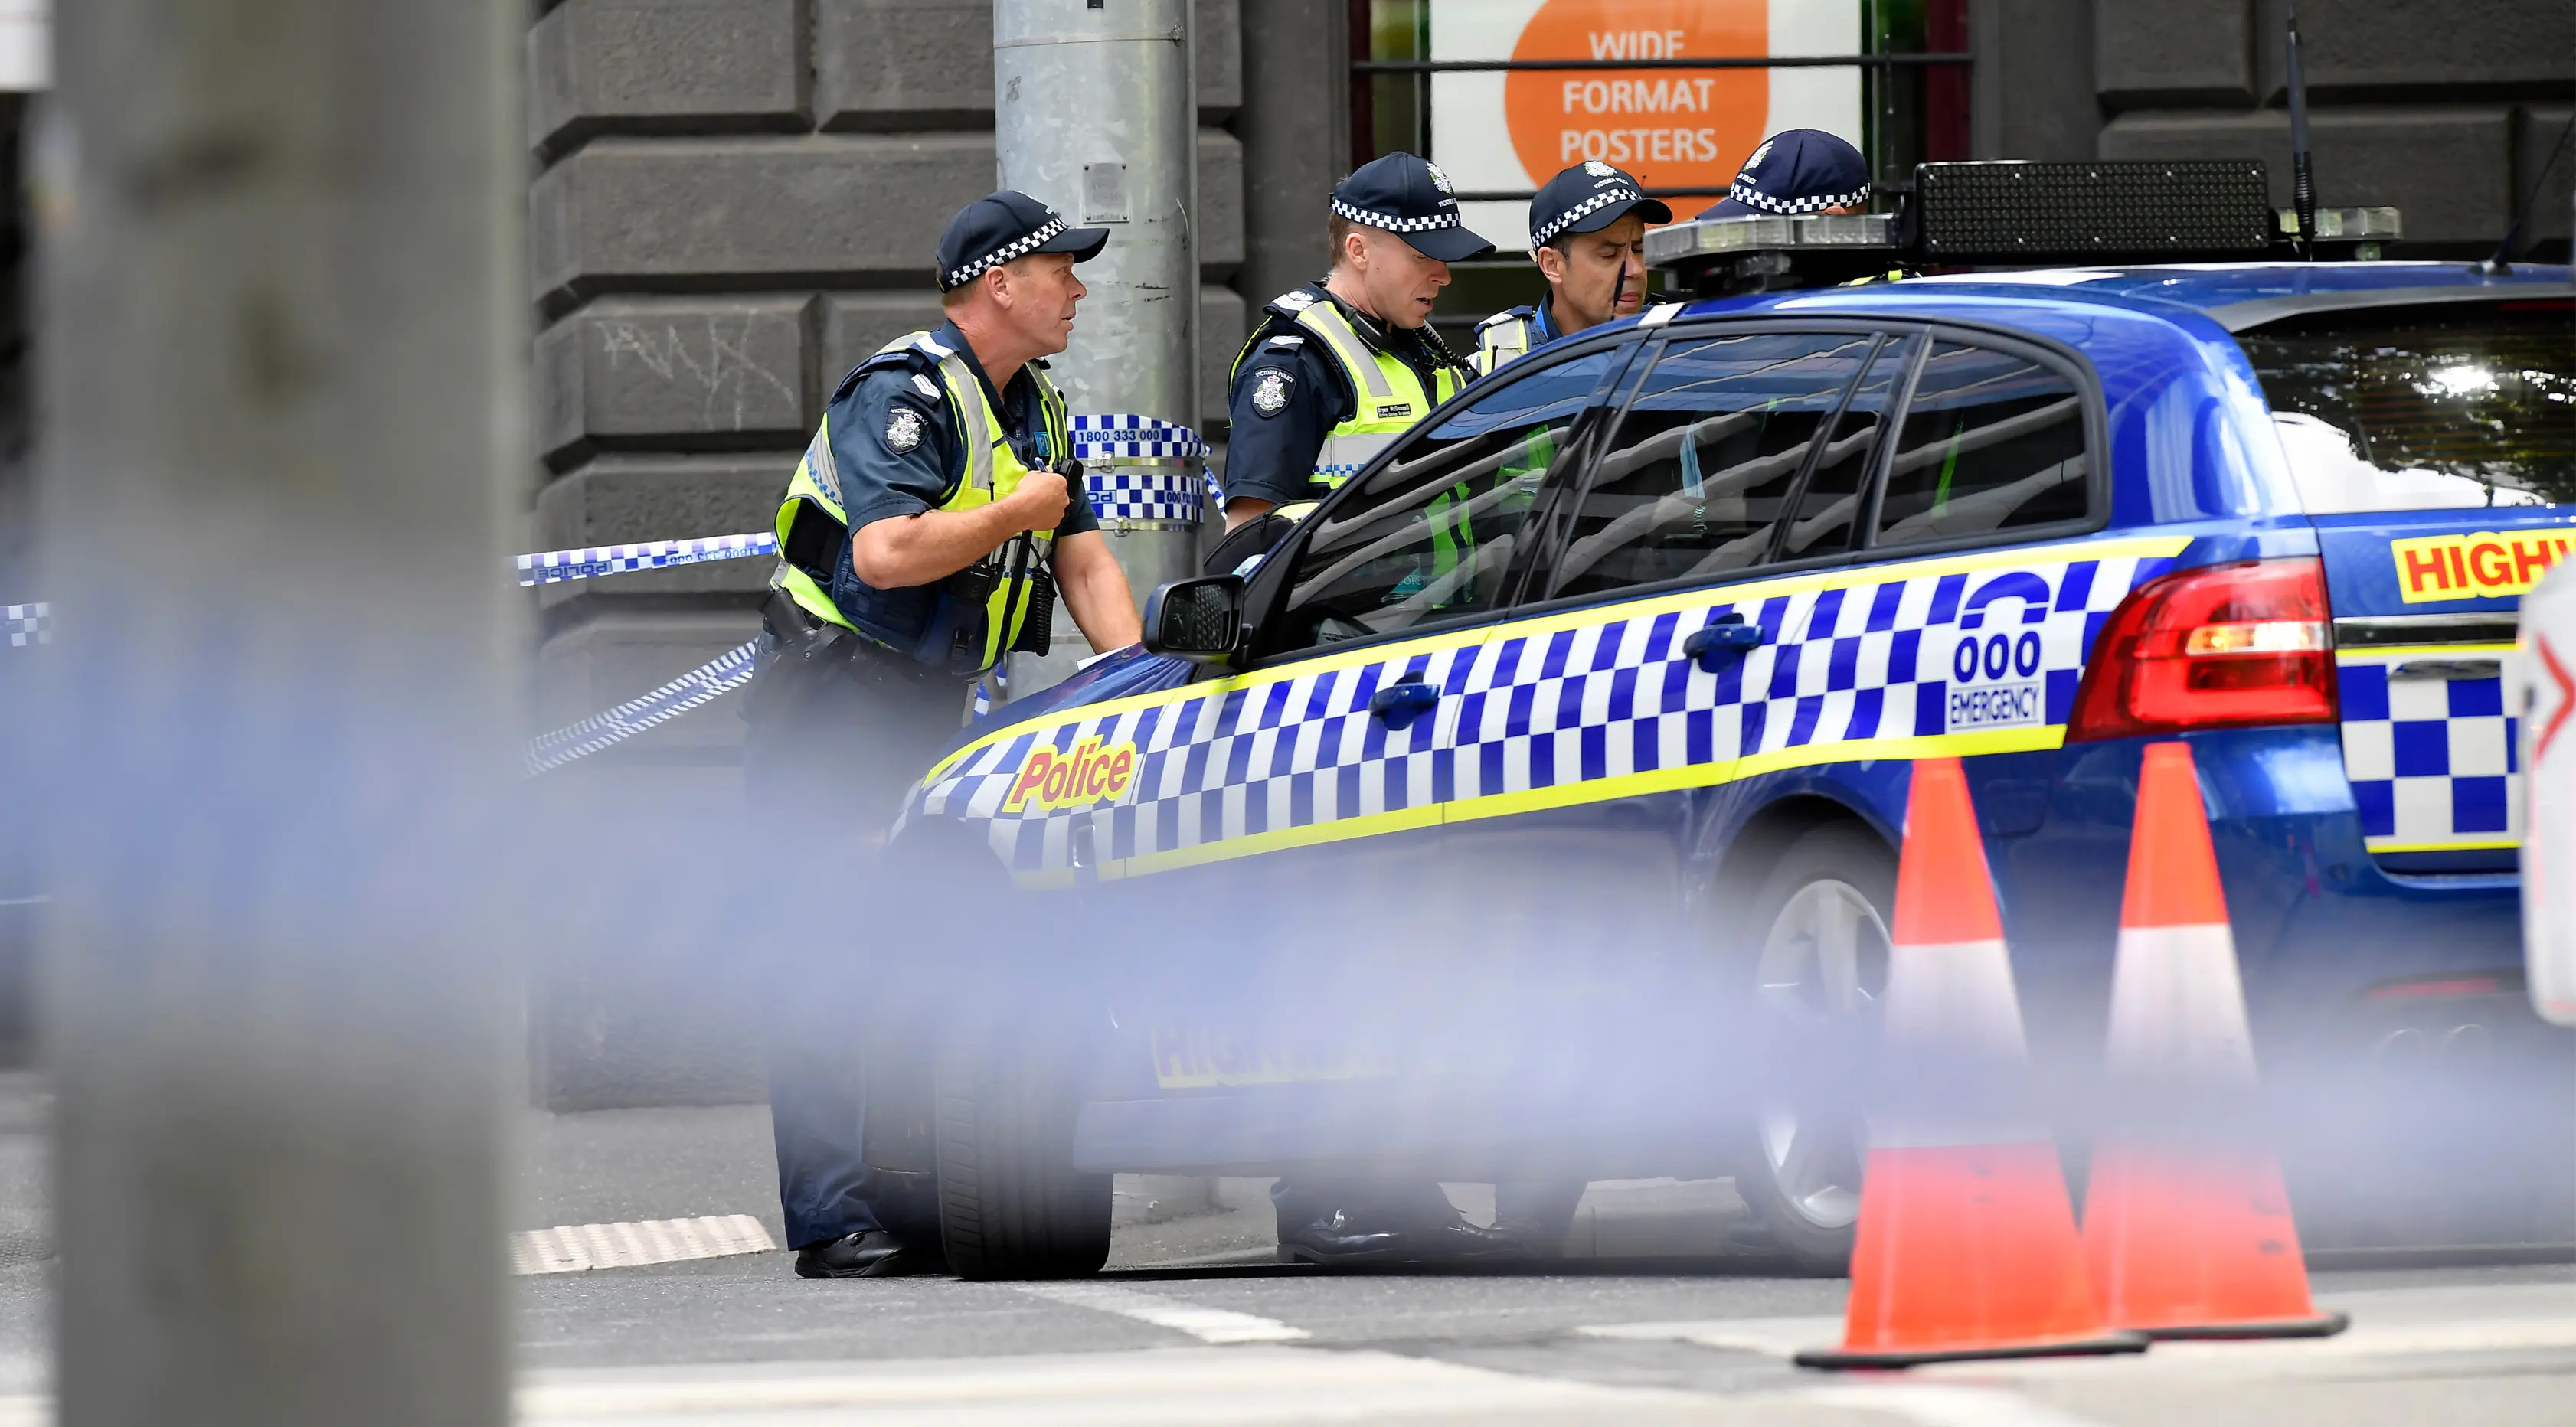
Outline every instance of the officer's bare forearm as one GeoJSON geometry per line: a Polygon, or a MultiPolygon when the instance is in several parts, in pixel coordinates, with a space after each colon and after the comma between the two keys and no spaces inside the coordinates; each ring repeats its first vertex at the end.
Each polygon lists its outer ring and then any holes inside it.
{"type": "Polygon", "coordinates": [[[1141,638],[1141,625],[1130,585],[1099,531],[1089,531],[1056,540],[1053,557],[1054,567],[1067,607],[1094,651],[1104,652],[1137,643],[1141,638]]]}
{"type": "Polygon", "coordinates": [[[1025,527],[1014,523],[1017,511],[1006,501],[963,510],[932,510],[908,517],[892,517],[872,522],[852,534],[852,571],[870,587],[886,590],[931,584],[968,567],[1025,527]]]}

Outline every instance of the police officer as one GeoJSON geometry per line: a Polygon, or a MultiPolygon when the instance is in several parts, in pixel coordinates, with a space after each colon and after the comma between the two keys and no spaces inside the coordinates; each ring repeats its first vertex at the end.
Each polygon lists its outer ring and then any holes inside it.
{"type": "Polygon", "coordinates": [[[1533,258],[1550,288],[1537,305],[1511,308],[1478,325],[1475,368],[1484,375],[1550,341],[1644,309],[1647,274],[1641,250],[1647,225],[1672,222],[1673,214],[1664,202],[1644,196],[1634,176],[1596,159],[1566,168],[1538,190],[1529,207],[1529,229],[1533,258]]]}
{"type": "Polygon", "coordinates": [[[1831,133],[1813,129],[1791,129],[1775,134],[1755,149],[1730,186],[1728,197],[1694,215],[1700,220],[1765,215],[1848,214],[1865,212],[1871,196],[1866,160],[1852,144],[1831,133]]]}
{"type": "MultiPolygon", "coordinates": [[[[747,781],[754,803],[793,831],[799,856],[826,861],[880,844],[899,799],[963,722],[971,681],[1013,650],[1044,651],[1056,587],[1093,648],[1107,651],[1137,642],[1141,628],[1130,590],[1098,527],[1070,453],[1065,406],[1042,360],[1065,349],[1083,287],[1072,268],[1102,250],[1107,230],[1073,228],[1028,195],[1005,190],[970,203],[946,224],[936,254],[946,322],[889,343],[841,380],[776,516],[782,554],[763,619],[776,648],[757,675],[748,708],[747,781]]],[[[939,1268],[937,1221],[930,1174],[886,1172],[862,1153],[867,1088],[859,1047],[882,1029],[852,1024],[869,987],[849,996],[790,995],[805,1010],[772,1042],[772,1112],[785,1225],[801,1277],[880,1276],[939,1268]]]]}
{"type": "Polygon", "coordinates": [[[1229,392],[1229,450],[1225,476],[1227,536],[1208,563],[1211,570],[1231,570],[1276,540],[1283,528],[1475,375],[1441,340],[1427,325],[1437,293],[1451,281],[1448,264],[1490,254],[1492,245],[1463,226],[1451,183],[1434,164],[1400,151],[1361,166],[1333,189],[1328,226],[1333,261],[1326,276],[1273,300],[1237,358],[1229,392]]]}

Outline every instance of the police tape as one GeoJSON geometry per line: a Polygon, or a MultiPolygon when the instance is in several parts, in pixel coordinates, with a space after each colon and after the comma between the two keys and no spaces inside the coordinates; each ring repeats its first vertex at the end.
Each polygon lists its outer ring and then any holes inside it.
{"type": "MultiPolygon", "coordinates": [[[[776,555],[777,536],[765,532],[531,553],[515,558],[519,586],[527,587],[694,564],[776,555]]],[[[1074,456],[1085,461],[1128,459],[1194,459],[1206,455],[1205,440],[1188,427],[1131,413],[1073,417],[1070,430],[1074,456]]],[[[1197,485],[1185,475],[1135,471],[1086,474],[1086,488],[1103,518],[1197,521],[1197,485]]],[[[1211,480],[1209,491],[1223,499],[1211,480]]]]}
{"type": "MultiPolygon", "coordinates": [[[[640,697],[529,741],[524,754],[531,777],[594,754],[689,712],[751,681],[760,641],[756,639],[640,697]]],[[[535,553],[517,557],[518,584],[527,587],[700,563],[776,555],[779,541],[771,531],[535,553]]],[[[1070,428],[1073,457],[1087,461],[1198,459],[1208,454],[1205,440],[1188,427],[1136,414],[1074,416],[1070,428]]],[[[1086,473],[1085,490],[1102,518],[1198,521],[1200,483],[1188,474],[1112,469],[1086,473]]],[[[12,643],[22,643],[15,620],[21,607],[43,615],[44,606],[10,607],[12,643]]],[[[1212,479],[1205,480],[1206,492],[1221,504],[1223,495],[1212,479]]],[[[35,643],[47,637],[38,624],[35,643]]]]}
{"type": "Polygon", "coordinates": [[[524,754],[528,775],[534,776],[604,750],[687,713],[751,681],[762,640],[755,638],[651,692],[568,726],[529,740],[524,754]]]}
{"type": "Polygon", "coordinates": [[[16,605],[0,606],[0,631],[5,631],[8,646],[13,648],[49,644],[51,640],[51,620],[50,605],[45,602],[16,605]]]}
{"type": "Polygon", "coordinates": [[[517,557],[518,584],[524,587],[698,563],[775,555],[779,545],[773,532],[754,533],[525,554],[517,557]]]}
{"type": "Polygon", "coordinates": [[[1074,456],[1085,461],[1104,458],[1179,459],[1203,457],[1209,448],[1194,429],[1133,413],[1072,417],[1070,431],[1074,456]]]}
{"type": "Polygon", "coordinates": [[[1156,520],[1195,523],[1200,520],[1200,482],[1190,475],[1148,471],[1113,471],[1086,471],[1085,486],[1096,516],[1102,520],[1119,519],[1156,520]]]}

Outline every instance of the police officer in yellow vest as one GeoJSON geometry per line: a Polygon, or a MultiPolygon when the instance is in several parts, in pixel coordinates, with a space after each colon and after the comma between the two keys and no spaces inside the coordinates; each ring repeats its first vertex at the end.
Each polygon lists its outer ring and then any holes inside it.
{"type": "MultiPolygon", "coordinates": [[[[777,514],[782,556],[763,617],[775,646],[748,700],[747,782],[754,804],[792,830],[800,856],[856,851],[825,840],[880,841],[900,798],[963,723],[972,681],[1014,648],[1043,652],[1056,588],[1095,650],[1136,643],[1141,627],[1129,586],[1100,532],[1070,453],[1065,406],[1042,360],[1065,349],[1083,287],[1072,268],[1104,247],[1107,230],[1071,228],[1043,202],[1006,190],[972,202],[947,223],[936,254],[946,322],[890,343],[840,381],[777,514]]],[[[850,1007],[858,994],[790,997],[836,1009],[777,1029],[771,1066],[773,1119],[786,1230],[803,1277],[878,1276],[939,1268],[934,1189],[929,1174],[888,1172],[862,1153],[866,1089],[850,1007]]]]}
{"type": "Polygon", "coordinates": [[[1485,320],[1477,329],[1478,349],[1473,361],[1478,373],[1488,374],[1547,342],[1644,310],[1647,273],[1641,251],[1647,225],[1672,222],[1673,214],[1665,203],[1643,195],[1635,177],[1602,161],[1588,161],[1562,170],[1536,192],[1529,209],[1529,229],[1533,258],[1550,290],[1535,306],[1515,307],[1485,320]]]}
{"type": "Polygon", "coordinates": [[[1375,160],[1347,176],[1333,191],[1328,229],[1334,259],[1326,276],[1273,300],[1236,360],[1229,395],[1229,442],[1225,478],[1227,535],[1209,567],[1229,569],[1272,543],[1287,524],[1474,377],[1472,372],[1427,325],[1437,293],[1451,281],[1447,264],[1489,254],[1493,246],[1463,226],[1450,181],[1430,162],[1401,151],[1375,160]]]}

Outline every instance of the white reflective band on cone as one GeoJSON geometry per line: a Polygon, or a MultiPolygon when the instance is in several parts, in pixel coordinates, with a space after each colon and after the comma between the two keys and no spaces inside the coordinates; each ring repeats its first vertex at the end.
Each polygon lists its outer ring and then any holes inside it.
{"type": "Polygon", "coordinates": [[[2224,924],[2125,928],[2120,931],[2106,1059],[2112,1072],[2211,1077],[2252,1084],[2256,1071],[2232,931],[2224,924]]]}

